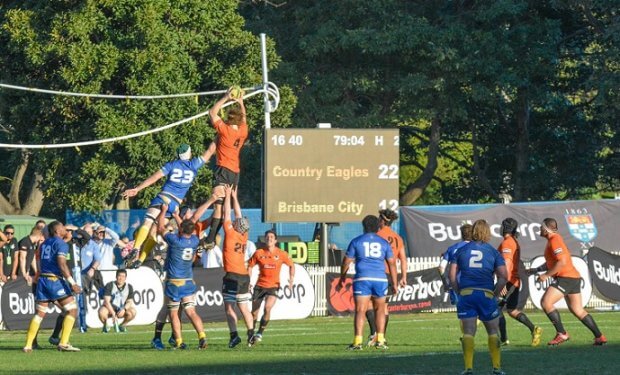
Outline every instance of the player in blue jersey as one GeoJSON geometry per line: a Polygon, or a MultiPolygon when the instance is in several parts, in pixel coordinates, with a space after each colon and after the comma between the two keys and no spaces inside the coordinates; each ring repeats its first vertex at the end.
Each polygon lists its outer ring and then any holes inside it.
{"type": "Polygon", "coordinates": [[[33,343],[50,302],[59,304],[65,313],[60,341],[57,347],[59,351],[75,352],[80,350],[68,343],[69,337],[77,315],[77,305],[72,293],[81,293],[81,289],[72,277],[66,259],[68,252],[68,246],[66,242],[71,238],[63,224],[58,221],[54,221],[48,225],[49,238],[43,242],[40,248],[41,258],[41,272],[36,289],[37,313],[31,320],[27,334],[26,344],[22,351],[31,353],[33,343]]]}
{"type": "Polygon", "coordinates": [[[137,259],[133,262],[132,267],[137,268],[142,264],[156,243],[155,236],[151,231],[155,220],[158,216],[163,203],[169,206],[165,216],[167,220],[173,213],[177,211],[193,182],[199,170],[210,158],[216,151],[215,143],[211,143],[205,152],[200,156],[191,159],[191,147],[186,144],[181,144],[176,151],[178,159],[167,163],[159,170],[153,174],[136,187],[131,189],[127,189],[122,195],[126,198],[136,196],[138,192],[150,186],[165,176],[166,180],[159,194],[151,201],[142,224],[134,236],[134,249],[139,249],[140,253],[137,259]]]}
{"type": "Polygon", "coordinates": [[[492,238],[490,228],[486,220],[478,220],[473,224],[472,233],[472,241],[459,249],[454,260],[450,265],[450,282],[454,291],[459,295],[457,305],[457,313],[463,327],[463,335],[462,342],[465,371],[461,374],[466,375],[473,374],[474,341],[478,318],[483,322],[488,334],[488,346],[492,362],[494,375],[503,375],[504,373],[501,369],[500,341],[498,336],[500,312],[498,308],[498,299],[507,281],[507,273],[504,260],[499,252],[487,242],[492,238]],[[497,275],[497,283],[493,277],[497,275]]]}
{"type": "Polygon", "coordinates": [[[449,276],[449,269],[448,265],[454,260],[459,249],[470,242],[472,234],[472,224],[463,224],[460,228],[461,236],[462,240],[459,242],[450,246],[443,254],[440,262],[439,269],[440,274],[444,283],[445,290],[448,291],[451,304],[454,305],[457,303],[458,297],[455,291],[450,287],[449,276]]]}
{"type": "Polygon", "coordinates": [[[388,264],[393,292],[397,293],[398,288],[396,264],[390,244],[378,235],[379,225],[379,218],[373,215],[367,215],[362,222],[364,234],[353,239],[349,245],[341,269],[341,275],[338,288],[343,288],[347,272],[351,263],[355,262],[355,274],[353,282],[356,309],[354,325],[355,330],[353,343],[347,349],[351,350],[362,350],[362,340],[366,311],[371,300],[375,310],[375,321],[377,331],[375,349],[387,349],[385,342],[385,307],[388,288],[388,280],[385,271],[385,264],[388,264]]]}
{"type": "Polygon", "coordinates": [[[189,219],[184,219],[179,225],[179,233],[171,233],[167,231],[165,221],[166,213],[168,206],[164,203],[159,214],[157,232],[164,238],[168,245],[165,267],[166,273],[166,278],[164,286],[165,300],[168,309],[174,337],[176,341],[175,349],[183,349],[187,347],[183,342],[181,331],[181,325],[178,306],[183,305],[183,309],[197,332],[199,340],[198,349],[207,349],[207,343],[202,321],[195,311],[195,296],[196,286],[193,280],[193,273],[192,269],[194,257],[199,243],[198,237],[194,234],[195,222],[189,219]]]}

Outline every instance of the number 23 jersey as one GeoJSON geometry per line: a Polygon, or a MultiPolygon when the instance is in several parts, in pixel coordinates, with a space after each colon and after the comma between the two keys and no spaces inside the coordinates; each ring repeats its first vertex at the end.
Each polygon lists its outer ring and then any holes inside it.
{"type": "Polygon", "coordinates": [[[193,234],[189,237],[185,237],[176,233],[167,233],[164,237],[168,245],[165,267],[168,279],[192,279],[193,277],[192,267],[194,257],[199,241],[198,237],[193,234]]]}
{"type": "Polygon", "coordinates": [[[184,198],[192,184],[199,170],[205,163],[204,159],[200,156],[189,160],[182,160],[178,159],[167,163],[160,169],[167,178],[162,188],[162,192],[168,193],[181,200],[184,198]]]}
{"type": "Polygon", "coordinates": [[[492,291],[494,288],[494,272],[497,267],[505,265],[505,261],[499,252],[488,243],[472,241],[459,249],[454,261],[458,266],[458,270],[460,274],[459,285],[459,289],[470,288],[484,289],[492,291]]]}

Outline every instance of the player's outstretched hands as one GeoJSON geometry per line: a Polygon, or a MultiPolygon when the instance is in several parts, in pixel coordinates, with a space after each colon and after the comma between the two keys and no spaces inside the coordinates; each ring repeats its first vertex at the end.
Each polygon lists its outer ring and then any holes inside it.
{"type": "Polygon", "coordinates": [[[131,188],[133,189],[128,189],[123,192],[122,194],[123,198],[127,198],[136,196],[139,191],[135,188],[131,188]]]}

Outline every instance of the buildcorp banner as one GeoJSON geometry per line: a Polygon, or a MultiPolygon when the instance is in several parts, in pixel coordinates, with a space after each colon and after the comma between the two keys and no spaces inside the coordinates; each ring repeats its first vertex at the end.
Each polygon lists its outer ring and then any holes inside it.
{"type": "Polygon", "coordinates": [[[573,255],[580,255],[595,245],[613,251],[620,251],[620,200],[599,200],[597,201],[571,201],[536,203],[520,203],[501,205],[441,206],[431,207],[400,207],[401,219],[404,225],[410,254],[415,257],[430,256],[438,256],[448,247],[461,239],[459,228],[463,223],[471,223],[479,219],[484,219],[490,224],[493,237],[491,243],[498,246],[501,241],[501,221],[510,216],[518,221],[522,259],[531,259],[545,251],[546,239],[539,237],[540,223],[544,218],[555,218],[558,223],[559,231],[573,255]]]}
{"type": "MultiPolygon", "coordinates": [[[[408,272],[407,277],[408,285],[399,289],[398,293],[388,297],[389,304],[388,309],[392,313],[420,312],[418,311],[450,307],[448,294],[444,290],[444,286],[437,268],[423,270],[414,272],[408,272]]],[[[352,276],[348,275],[342,288],[338,286],[340,274],[336,273],[327,273],[327,295],[328,309],[330,314],[339,316],[351,314],[355,311],[352,276]]]]}
{"type": "Polygon", "coordinates": [[[600,248],[596,247],[592,247],[588,254],[588,267],[593,284],[598,291],[605,299],[613,301],[620,301],[620,256],[611,254],[600,248]]]}
{"type": "MultiPolygon", "coordinates": [[[[3,286],[0,305],[4,322],[8,330],[23,330],[28,328],[31,319],[34,315],[36,310],[35,298],[32,292],[33,287],[27,284],[23,277],[17,280],[8,282],[3,286]]],[[[47,329],[54,327],[56,319],[60,312],[59,308],[51,303],[48,308],[46,318],[42,321],[41,328],[47,329]]]]}

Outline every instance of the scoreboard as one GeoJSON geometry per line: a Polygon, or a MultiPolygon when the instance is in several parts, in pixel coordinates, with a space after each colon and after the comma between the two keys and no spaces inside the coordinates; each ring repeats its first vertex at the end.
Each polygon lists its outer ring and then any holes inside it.
{"type": "Polygon", "coordinates": [[[285,129],[272,128],[265,129],[264,151],[263,222],[342,222],[359,221],[369,214],[377,214],[379,209],[389,208],[396,210],[398,206],[399,188],[399,133],[397,129],[285,129]]]}

